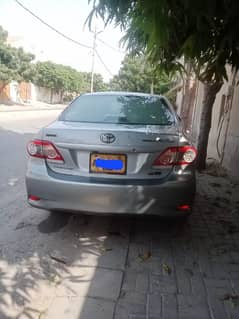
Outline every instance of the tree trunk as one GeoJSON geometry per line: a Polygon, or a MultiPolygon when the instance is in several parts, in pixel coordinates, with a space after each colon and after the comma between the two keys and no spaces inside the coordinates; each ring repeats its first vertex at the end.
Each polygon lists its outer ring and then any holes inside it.
{"type": "Polygon", "coordinates": [[[204,84],[204,90],[201,115],[199,132],[198,143],[198,148],[197,167],[200,171],[206,168],[207,149],[210,130],[211,129],[212,113],[213,107],[215,100],[217,94],[221,88],[223,83],[219,82],[220,83],[210,83],[204,84]]]}

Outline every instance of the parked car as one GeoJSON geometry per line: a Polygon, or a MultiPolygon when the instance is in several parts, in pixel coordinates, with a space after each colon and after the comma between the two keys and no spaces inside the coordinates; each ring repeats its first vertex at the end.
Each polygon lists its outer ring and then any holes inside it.
{"type": "Polygon", "coordinates": [[[168,216],[185,215],[191,212],[195,191],[195,169],[194,164],[197,151],[188,141],[183,134],[180,120],[169,102],[163,96],[138,93],[112,92],[103,92],[82,95],[74,100],[53,123],[41,129],[36,139],[29,142],[27,149],[30,156],[26,177],[26,184],[29,204],[38,208],[49,210],[105,214],[110,213],[119,214],[123,213],[132,214],[151,214],[168,216]]]}

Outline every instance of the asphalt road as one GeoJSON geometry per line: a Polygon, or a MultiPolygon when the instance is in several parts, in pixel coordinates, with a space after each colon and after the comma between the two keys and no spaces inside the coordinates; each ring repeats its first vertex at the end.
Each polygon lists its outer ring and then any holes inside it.
{"type": "Polygon", "coordinates": [[[128,246],[128,217],[112,224],[111,218],[105,217],[100,218],[92,217],[73,216],[69,214],[52,214],[44,210],[40,211],[33,208],[27,204],[24,178],[27,162],[26,144],[37,133],[40,128],[54,120],[61,110],[48,111],[0,112],[0,153],[1,157],[0,170],[0,319],[19,318],[17,319],[61,318],[59,314],[54,314],[55,311],[61,311],[62,318],[82,319],[109,319],[113,318],[115,302],[119,295],[122,282],[122,270],[125,264],[128,246]],[[68,300],[68,296],[79,296],[74,314],[65,316],[61,310],[62,299],[57,297],[65,297],[63,304],[68,300]],[[64,277],[66,281],[59,294],[54,291],[64,277]],[[45,314],[53,301],[59,303],[50,310],[49,314],[45,314]],[[113,238],[106,242],[108,232],[112,233],[113,238]],[[91,287],[93,277],[96,283],[91,287]],[[117,236],[120,232],[124,237],[117,236]],[[117,229],[113,226],[117,223],[117,229]],[[85,313],[80,315],[80,311],[85,313]]]}
{"type": "Polygon", "coordinates": [[[27,161],[26,144],[40,128],[53,120],[60,111],[0,112],[0,307],[0,319],[232,319],[239,319],[239,184],[233,184],[227,179],[202,174],[198,176],[198,193],[193,215],[187,223],[156,218],[118,216],[98,217],[64,214],[55,214],[34,209],[27,204],[24,177],[27,161]]]}
{"type": "Polygon", "coordinates": [[[46,125],[55,119],[60,112],[60,110],[55,110],[51,111],[46,111],[7,112],[0,112],[0,138],[1,144],[0,152],[1,156],[0,173],[0,207],[2,207],[16,199],[16,197],[24,194],[24,176],[26,169],[27,158],[26,147],[27,142],[37,133],[42,126],[46,125]]]}

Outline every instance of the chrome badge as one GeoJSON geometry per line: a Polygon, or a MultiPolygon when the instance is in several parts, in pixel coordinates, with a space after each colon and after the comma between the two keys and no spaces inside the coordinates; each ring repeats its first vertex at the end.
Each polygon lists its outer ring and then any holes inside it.
{"type": "Polygon", "coordinates": [[[106,144],[113,143],[116,139],[116,137],[111,133],[105,133],[100,136],[100,140],[104,143],[108,143],[106,144]]]}

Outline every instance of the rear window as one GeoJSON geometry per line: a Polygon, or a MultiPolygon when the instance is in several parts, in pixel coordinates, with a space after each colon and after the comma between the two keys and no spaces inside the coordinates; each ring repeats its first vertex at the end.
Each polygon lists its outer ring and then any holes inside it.
{"type": "Polygon", "coordinates": [[[174,122],[174,118],[165,100],[160,97],[154,96],[115,95],[83,95],[72,102],[70,106],[62,113],[60,120],[65,121],[78,122],[101,123],[148,125],[170,125],[174,122]]]}

